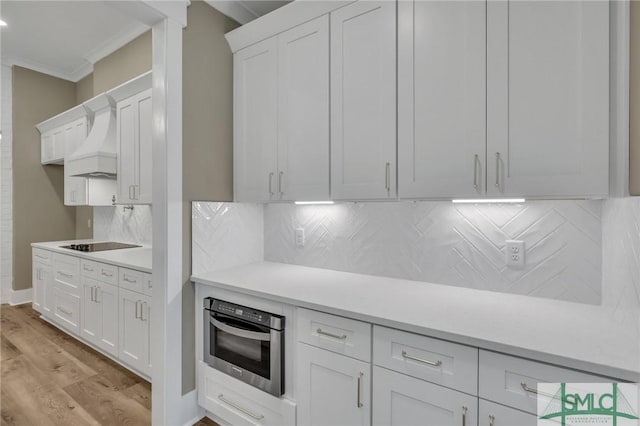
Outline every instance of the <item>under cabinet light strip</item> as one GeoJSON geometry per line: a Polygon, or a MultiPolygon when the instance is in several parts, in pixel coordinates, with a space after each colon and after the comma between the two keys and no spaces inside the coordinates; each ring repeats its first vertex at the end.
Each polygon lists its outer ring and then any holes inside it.
{"type": "Polygon", "coordinates": [[[295,201],[294,203],[297,205],[330,205],[334,204],[334,201],[295,201]]]}
{"type": "Polygon", "coordinates": [[[523,198],[504,198],[502,199],[453,199],[451,203],[470,204],[484,204],[493,203],[497,204],[504,203],[524,203],[526,200],[523,198]]]}

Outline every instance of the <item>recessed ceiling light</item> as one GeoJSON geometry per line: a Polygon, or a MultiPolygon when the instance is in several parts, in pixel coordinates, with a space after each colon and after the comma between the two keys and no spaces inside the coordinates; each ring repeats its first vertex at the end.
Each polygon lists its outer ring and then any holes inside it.
{"type": "Polygon", "coordinates": [[[7,23],[4,21],[0,19],[0,27],[7,26],[7,23]]]}

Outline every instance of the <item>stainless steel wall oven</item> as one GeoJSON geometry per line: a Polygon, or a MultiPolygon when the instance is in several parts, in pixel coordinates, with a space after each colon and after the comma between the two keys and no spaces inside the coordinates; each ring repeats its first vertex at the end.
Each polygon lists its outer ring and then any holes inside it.
{"type": "Polygon", "coordinates": [[[279,396],[284,393],[284,339],[285,317],[209,297],[204,299],[203,321],[204,327],[204,361],[212,367],[273,395],[279,396]]]}

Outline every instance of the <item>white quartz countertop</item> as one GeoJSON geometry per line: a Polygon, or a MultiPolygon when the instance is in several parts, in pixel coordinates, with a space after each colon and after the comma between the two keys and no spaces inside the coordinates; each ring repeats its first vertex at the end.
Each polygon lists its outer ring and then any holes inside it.
{"type": "Polygon", "coordinates": [[[613,311],[604,307],[448,286],[435,284],[268,262],[261,262],[192,276],[193,281],[264,298],[448,340],[629,381],[640,382],[640,337],[636,328],[616,323],[613,311]]]}
{"type": "Polygon", "coordinates": [[[33,247],[69,255],[128,268],[149,273],[152,273],[152,250],[151,246],[145,245],[135,248],[111,250],[96,252],[84,252],[68,249],[61,248],[60,246],[75,244],[105,242],[102,240],[71,240],[67,241],[39,242],[30,244],[33,247]]]}

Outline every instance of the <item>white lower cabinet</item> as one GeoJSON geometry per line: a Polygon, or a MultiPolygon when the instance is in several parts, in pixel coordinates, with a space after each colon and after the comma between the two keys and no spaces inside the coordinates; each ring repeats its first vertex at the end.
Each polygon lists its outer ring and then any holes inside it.
{"type": "Polygon", "coordinates": [[[82,288],[82,318],[81,337],[114,356],[118,355],[117,347],[118,339],[118,288],[114,286],[97,281],[93,279],[84,277],[82,288]]]}
{"type": "Polygon", "coordinates": [[[416,425],[439,426],[470,426],[477,425],[477,398],[457,391],[427,382],[379,367],[373,366],[373,425],[401,426],[416,425]]]}
{"type": "Polygon", "coordinates": [[[49,315],[51,311],[52,297],[52,265],[35,260],[33,263],[32,277],[33,295],[32,308],[44,315],[49,315]]]}
{"type": "Polygon", "coordinates": [[[370,375],[371,365],[365,362],[317,348],[298,342],[298,368],[296,376],[298,396],[298,418],[297,424],[306,426],[363,425],[370,425],[371,402],[371,379],[370,375]]]}
{"type": "Polygon", "coordinates": [[[120,287],[119,292],[119,358],[124,362],[128,364],[135,369],[149,376],[151,363],[150,356],[150,327],[149,323],[150,315],[150,297],[121,288],[120,287]]]}
{"type": "Polygon", "coordinates": [[[537,417],[534,415],[487,401],[481,399],[479,402],[479,411],[478,426],[536,426],[537,422],[537,417]]]}

